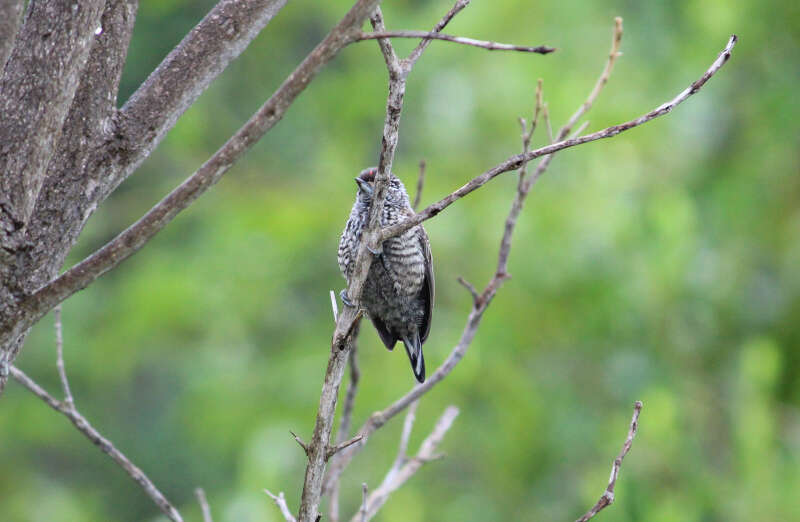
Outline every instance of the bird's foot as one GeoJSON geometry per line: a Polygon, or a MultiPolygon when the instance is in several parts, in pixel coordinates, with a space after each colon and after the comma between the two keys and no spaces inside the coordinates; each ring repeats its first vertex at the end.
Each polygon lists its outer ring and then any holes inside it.
{"type": "Polygon", "coordinates": [[[378,245],[377,249],[372,249],[368,244],[366,247],[367,249],[372,255],[377,256],[382,256],[383,252],[382,249],[382,245],[378,245]]]}
{"type": "Polygon", "coordinates": [[[348,296],[347,297],[346,289],[342,289],[340,293],[340,297],[343,304],[349,307],[355,307],[354,303],[350,300],[348,296]]]}

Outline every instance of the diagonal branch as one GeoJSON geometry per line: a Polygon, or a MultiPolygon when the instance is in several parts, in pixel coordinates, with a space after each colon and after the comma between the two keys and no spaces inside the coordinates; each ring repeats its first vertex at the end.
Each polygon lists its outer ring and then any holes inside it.
{"type": "Polygon", "coordinates": [[[67,417],[79,431],[104,453],[110,457],[136,482],[140,485],[145,492],[168,518],[174,522],[181,522],[182,518],[180,514],[156,487],[149,478],[107,439],[100,434],[78,411],[73,405],[58,400],[53,397],[22,371],[12,366],[11,375],[21,384],[55,410],[67,417]]]}
{"type": "Polygon", "coordinates": [[[727,62],[731,55],[732,50],[737,41],[737,37],[733,35],[726,46],[709,68],[702,76],[674,98],[649,112],[635,119],[587,135],[561,141],[552,144],[526,153],[513,156],[476,177],[460,188],[439,201],[429,206],[421,212],[401,223],[383,229],[381,235],[382,240],[398,235],[409,229],[438,214],[452,203],[479,188],[500,174],[520,168],[523,164],[536,158],[554,153],[564,149],[606,138],[611,138],[623,132],[641,125],[668,113],[678,105],[700,90],[705,83],[727,62]]]}
{"type": "MultiPolygon", "coordinates": [[[[471,0],[457,0],[453,7],[435,24],[432,30],[433,33],[438,33],[448,25],[455,15],[468,6],[471,0]]],[[[431,38],[424,38],[415,48],[410,54],[406,60],[413,66],[420,57],[432,40],[431,38]]]]}
{"type": "Polygon", "coordinates": [[[614,490],[620,471],[623,460],[630,450],[632,445],[633,440],[638,430],[638,421],[643,406],[641,401],[635,401],[634,410],[627,437],[623,445],[620,453],[613,462],[608,485],[598,501],[591,509],[575,522],[585,522],[591,519],[600,511],[614,502],[614,490]]]}
{"type": "Polygon", "coordinates": [[[203,522],[213,522],[210,508],[205,492],[203,488],[199,487],[195,489],[195,495],[197,499],[201,509],[201,513],[203,518],[203,522]]]}
{"type": "Polygon", "coordinates": [[[74,408],[74,402],[65,368],[63,353],[63,332],[61,314],[61,306],[57,306],[54,311],[55,321],[57,356],[57,369],[62,386],[62,390],[64,394],[64,402],[66,407],[70,408],[74,408]]]}
{"type": "MultiPolygon", "coordinates": [[[[353,337],[352,347],[349,353],[348,365],[350,369],[349,380],[336,437],[337,445],[345,442],[346,438],[350,435],[355,398],[357,394],[360,377],[360,372],[357,360],[357,345],[356,341],[358,333],[356,331],[353,337]]],[[[328,508],[329,514],[328,516],[331,522],[338,522],[339,518],[339,483],[338,480],[330,484],[328,508]]],[[[330,459],[332,467],[336,465],[336,462],[339,457],[339,452],[330,459]]]]}

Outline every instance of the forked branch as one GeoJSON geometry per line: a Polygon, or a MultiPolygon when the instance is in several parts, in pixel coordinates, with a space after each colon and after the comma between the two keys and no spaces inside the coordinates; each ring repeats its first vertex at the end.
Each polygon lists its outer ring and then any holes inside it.
{"type": "Polygon", "coordinates": [[[636,401],[627,437],[623,444],[621,451],[612,464],[611,473],[607,487],[595,505],[586,513],[575,522],[585,522],[591,519],[600,511],[614,502],[614,490],[620,471],[623,460],[632,447],[632,443],[638,429],[639,416],[643,406],[641,401],[636,401]]]}

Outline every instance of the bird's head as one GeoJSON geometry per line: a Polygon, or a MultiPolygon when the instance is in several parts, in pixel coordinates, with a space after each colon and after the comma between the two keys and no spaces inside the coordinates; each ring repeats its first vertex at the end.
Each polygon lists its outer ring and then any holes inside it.
{"type": "MultiPolygon", "coordinates": [[[[371,202],[374,190],[375,181],[375,177],[377,173],[377,167],[371,167],[361,171],[358,177],[354,178],[358,188],[358,193],[357,197],[364,202],[371,202]]],[[[408,197],[406,193],[405,188],[400,180],[391,173],[390,177],[385,200],[385,204],[404,207],[409,205],[408,197]]]]}

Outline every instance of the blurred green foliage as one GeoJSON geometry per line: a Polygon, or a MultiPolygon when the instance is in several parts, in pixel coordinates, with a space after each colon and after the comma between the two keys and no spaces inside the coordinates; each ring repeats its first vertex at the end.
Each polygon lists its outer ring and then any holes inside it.
{"type": "MultiPolygon", "coordinates": [[[[534,189],[519,224],[509,266],[513,276],[496,297],[464,362],[422,402],[411,447],[423,438],[447,403],[462,409],[443,446],[448,458],[427,466],[388,501],[379,521],[573,520],[595,501],[605,486],[612,457],[619,451],[636,398],[644,402],[640,431],[618,482],[616,503],[598,518],[619,521],[800,521],[800,163],[798,154],[800,10],[789,0],[639,2],[630,0],[529,2],[475,2],[453,21],[447,32],[478,38],[560,48],[550,56],[495,53],[435,41],[410,77],[394,171],[413,188],[419,159],[429,162],[423,205],[433,201],[520,149],[517,116],[530,114],[536,78],[542,78],[554,125],[560,125],[587,95],[606,59],[614,15],[625,18],[624,54],[590,116],[590,131],[638,116],[674,96],[704,71],[734,31],[741,37],[731,61],[703,90],[673,113],[619,137],[562,152],[534,189]]],[[[385,103],[386,72],[374,41],[347,48],[313,83],[276,127],[221,182],[131,259],[64,305],[66,362],[78,406],[91,421],[145,471],[190,520],[200,520],[192,489],[205,487],[217,522],[279,520],[279,513],[261,489],[284,490],[293,509],[298,505],[305,459],[288,430],[307,437],[313,426],[332,327],[328,290],[343,288],[334,252],[355,192],[353,174],[376,161],[385,103]]],[[[97,211],[68,262],[77,261],[127,226],[204,161],[260,104],[345,11],[349,3],[299,1],[287,7],[183,117],[148,162],[97,211]]],[[[161,520],[151,502],[127,476],[60,417],[19,386],[11,383],[0,404],[0,501],[3,521],[161,520]]],[[[434,325],[425,352],[432,369],[444,359],[461,332],[471,301],[455,279],[458,274],[480,285],[490,277],[516,176],[506,174],[426,224],[432,242],[438,283],[434,325]]],[[[121,92],[121,103],[213,3],[145,0],[141,6],[121,92]]],[[[403,352],[386,352],[371,327],[361,335],[362,383],[354,417],[357,425],[414,384],[403,352]]],[[[361,481],[377,486],[394,457],[401,421],[396,419],[370,439],[342,481],[344,514],[358,508],[361,481]]],[[[51,317],[35,327],[17,365],[58,394],[51,317]]],[[[449,2],[389,1],[384,9],[389,28],[426,29],[450,7],[449,2]]],[[[397,41],[404,52],[416,42],[397,41]]]]}

